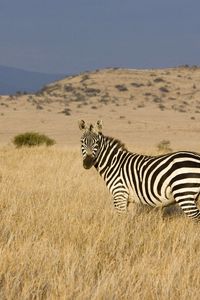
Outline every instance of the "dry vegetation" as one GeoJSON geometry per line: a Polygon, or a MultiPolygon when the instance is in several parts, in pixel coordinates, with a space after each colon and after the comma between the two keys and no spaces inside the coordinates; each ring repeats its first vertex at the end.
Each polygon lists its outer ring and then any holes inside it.
{"type": "Polygon", "coordinates": [[[77,149],[38,148],[26,149],[15,149],[7,146],[0,149],[0,171],[2,176],[0,194],[0,299],[149,299],[199,299],[200,273],[200,244],[199,225],[186,218],[181,214],[177,214],[164,218],[159,210],[148,210],[141,208],[135,208],[128,214],[119,217],[113,210],[111,200],[102,180],[94,170],[86,171],[82,168],[80,155],[77,149]]]}
{"type": "Polygon", "coordinates": [[[185,66],[176,68],[147,70],[125,69],[105,69],[88,72],[68,77],[48,85],[36,94],[28,95],[21,94],[0,96],[0,144],[5,145],[16,135],[28,131],[34,131],[44,133],[52,137],[60,145],[75,145],[78,139],[77,120],[81,118],[90,122],[99,119],[103,119],[108,133],[121,139],[128,145],[143,149],[145,139],[145,148],[153,147],[162,140],[170,140],[174,150],[185,149],[199,151],[200,147],[197,142],[199,138],[200,106],[200,67],[192,67],[185,66]]]}
{"type": "Polygon", "coordinates": [[[200,152],[199,136],[200,108],[200,68],[186,66],[181,68],[150,70],[111,69],[98,70],[69,77],[49,85],[34,95],[24,95],[0,96],[0,252],[0,299],[129,299],[173,299],[199,299],[200,273],[200,249],[199,226],[186,218],[182,213],[175,212],[164,217],[162,211],[134,207],[129,214],[118,216],[113,209],[111,198],[102,180],[94,170],[85,171],[82,166],[80,154],[78,148],[69,148],[77,144],[79,137],[77,120],[82,118],[92,122],[102,118],[105,125],[105,133],[120,139],[134,151],[149,154],[173,150],[192,150],[200,152]],[[55,139],[58,145],[68,146],[68,148],[55,148],[14,149],[9,143],[17,134],[28,131],[35,131],[44,133],[55,139]]]}

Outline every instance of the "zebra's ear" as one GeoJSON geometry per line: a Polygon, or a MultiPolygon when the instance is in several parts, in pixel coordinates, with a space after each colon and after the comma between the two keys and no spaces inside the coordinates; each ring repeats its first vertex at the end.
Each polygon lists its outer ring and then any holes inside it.
{"type": "Polygon", "coordinates": [[[86,128],[86,124],[84,120],[80,120],[79,122],[78,120],[79,129],[81,130],[85,130],[86,128]]]}
{"type": "Polygon", "coordinates": [[[102,120],[98,120],[96,124],[96,128],[98,132],[101,132],[102,130],[103,125],[102,127],[103,123],[102,120]]]}

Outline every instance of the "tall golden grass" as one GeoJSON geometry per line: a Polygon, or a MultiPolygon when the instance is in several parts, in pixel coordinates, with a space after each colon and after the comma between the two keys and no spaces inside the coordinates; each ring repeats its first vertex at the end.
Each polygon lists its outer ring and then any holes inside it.
{"type": "Polygon", "coordinates": [[[121,216],[117,215],[113,208],[111,198],[102,180],[94,169],[87,171],[83,169],[80,154],[77,149],[72,150],[51,148],[14,149],[8,147],[0,149],[0,172],[2,177],[0,185],[0,299],[141,299],[200,299],[200,226],[182,215],[174,215],[170,218],[163,218],[161,210],[146,210],[134,208],[132,212],[121,216]]]}

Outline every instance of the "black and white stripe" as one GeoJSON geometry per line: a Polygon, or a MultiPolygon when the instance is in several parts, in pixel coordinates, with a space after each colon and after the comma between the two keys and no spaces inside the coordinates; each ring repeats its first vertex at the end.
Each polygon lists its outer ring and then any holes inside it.
{"type": "Polygon", "coordinates": [[[200,155],[193,152],[181,151],[160,156],[146,156],[129,152],[120,141],[110,137],[105,136],[101,133],[102,125],[100,121],[97,122],[96,127],[91,124],[88,128],[83,120],[79,124],[80,129],[84,131],[81,140],[81,146],[83,157],[83,166],[88,169],[93,165],[103,178],[108,188],[112,194],[115,208],[119,211],[126,211],[131,199],[135,202],[146,204],[155,207],[159,206],[164,207],[177,202],[187,216],[194,219],[200,219],[200,212],[196,204],[200,191],[200,155]]]}

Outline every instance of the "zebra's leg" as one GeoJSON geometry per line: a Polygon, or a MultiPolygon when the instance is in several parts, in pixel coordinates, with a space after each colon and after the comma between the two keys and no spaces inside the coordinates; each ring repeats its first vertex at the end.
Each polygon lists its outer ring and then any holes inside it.
{"type": "Polygon", "coordinates": [[[175,198],[176,201],[179,205],[185,214],[189,217],[196,220],[200,221],[200,211],[197,206],[196,203],[196,197],[193,195],[189,195],[188,193],[188,195],[183,197],[179,197],[175,198]]]}
{"type": "Polygon", "coordinates": [[[113,195],[113,200],[114,206],[117,211],[118,212],[120,213],[127,212],[128,202],[128,198],[129,196],[127,192],[118,192],[113,195]]]}

